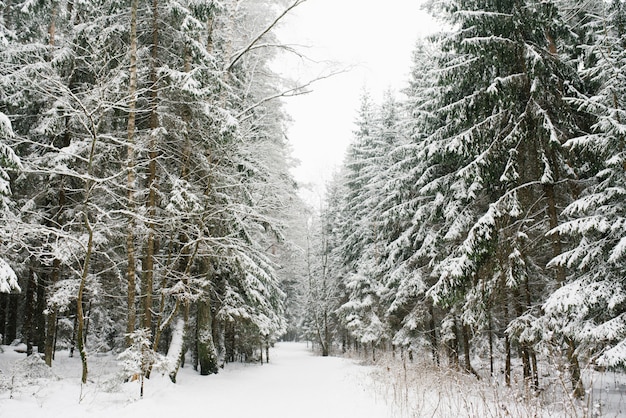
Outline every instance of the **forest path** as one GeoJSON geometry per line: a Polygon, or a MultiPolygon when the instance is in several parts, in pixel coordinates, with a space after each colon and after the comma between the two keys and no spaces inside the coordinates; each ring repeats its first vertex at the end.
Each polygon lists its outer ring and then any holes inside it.
{"type": "MultiPolygon", "coordinates": [[[[303,343],[279,343],[270,352],[270,364],[230,364],[217,375],[201,376],[190,367],[181,368],[176,384],[171,383],[168,377],[154,372],[151,379],[145,381],[144,398],[139,398],[139,381],[114,385],[114,376],[119,366],[114,356],[91,357],[90,382],[84,386],[80,385],[80,359],[67,357],[67,353],[59,353],[53,369],[56,379],[24,379],[9,392],[0,389],[0,417],[57,418],[171,418],[179,417],[206,418],[385,418],[391,416],[389,406],[381,399],[376,399],[369,375],[372,369],[347,359],[315,356],[303,343]]],[[[0,356],[0,360],[13,361],[24,355],[8,351],[0,356]]],[[[11,369],[9,364],[0,362],[6,372],[11,369]]]]}
{"type": "Polygon", "coordinates": [[[262,365],[256,364],[230,364],[216,376],[199,376],[188,368],[182,369],[177,384],[152,390],[150,381],[146,383],[146,397],[142,400],[128,404],[114,417],[163,417],[190,416],[224,418],[383,418],[389,416],[389,408],[382,399],[375,399],[375,393],[367,386],[368,375],[371,369],[357,364],[353,361],[336,357],[321,357],[314,354],[302,343],[279,343],[270,352],[270,363],[262,365]]]}

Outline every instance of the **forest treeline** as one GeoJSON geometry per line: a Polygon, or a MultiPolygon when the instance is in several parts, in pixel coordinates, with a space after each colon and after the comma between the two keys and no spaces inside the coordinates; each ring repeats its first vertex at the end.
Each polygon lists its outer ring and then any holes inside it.
{"type": "Polygon", "coordinates": [[[26,344],[29,355],[36,348],[51,366],[56,348],[79,352],[83,366],[82,381],[87,382],[90,354],[124,348],[128,374],[149,373],[153,364],[164,364],[173,381],[188,349],[201,374],[215,373],[225,362],[258,359],[271,343],[286,330],[284,299],[290,261],[285,232],[293,206],[299,202],[295,183],[289,172],[290,162],[285,132],[287,120],[278,98],[298,93],[298,88],[281,79],[269,66],[278,52],[290,48],[279,43],[272,30],[284,15],[304,1],[225,0],[38,1],[1,0],[0,4],[0,106],[2,222],[0,273],[0,335],[6,345],[18,340],[26,344]]]}
{"type": "Polygon", "coordinates": [[[520,375],[531,388],[540,389],[542,365],[568,372],[574,396],[584,396],[582,373],[588,367],[623,369],[626,358],[626,223],[624,219],[626,114],[626,6],[623,0],[430,0],[427,7],[446,29],[416,44],[407,89],[399,97],[389,92],[379,105],[364,93],[344,166],[328,187],[324,206],[313,220],[297,196],[285,134],[288,121],[279,99],[302,91],[279,77],[270,66],[278,50],[298,52],[277,40],[272,29],[285,13],[305,1],[260,0],[36,1],[0,0],[0,229],[0,332],[4,344],[23,341],[29,354],[36,348],[50,366],[57,347],[80,353],[86,383],[90,354],[100,351],[121,351],[127,373],[149,375],[153,364],[165,368],[173,381],[187,351],[201,374],[215,374],[224,362],[267,359],[269,345],[281,336],[314,340],[326,356],[336,349],[397,350],[480,376],[501,374],[508,385],[520,375]],[[489,372],[473,366],[478,357],[488,361],[489,372]]]}
{"type": "Polygon", "coordinates": [[[586,367],[623,369],[626,358],[626,223],[625,219],[626,71],[626,5],[623,0],[597,1],[559,0],[450,0],[429,2],[429,10],[447,29],[416,44],[408,86],[400,97],[389,92],[378,105],[364,92],[356,123],[357,127],[342,168],[329,185],[327,201],[311,230],[308,251],[308,286],[305,292],[304,326],[306,334],[319,344],[324,355],[338,346],[369,352],[393,349],[414,356],[430,358],[437,365],[462,369],[479,377],[498,376],[507,384],[524,379],[530,388],[540,389],[543,370],[559,370],[570,379],[572,393],[579,398],[585,394],[581,375],[586,367]],[[479,357],[488,369],[474,367],[479,357]]]}

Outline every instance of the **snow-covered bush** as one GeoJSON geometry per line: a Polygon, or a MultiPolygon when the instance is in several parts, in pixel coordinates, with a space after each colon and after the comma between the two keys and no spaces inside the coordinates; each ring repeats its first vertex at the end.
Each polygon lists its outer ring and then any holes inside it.
{"type": "Polygon", "coordinates": [[[163,355],[154,351],[151,347],[151,333],[149,329],[141,328],[129,334],[130,344],[128,348],[118,355],[118,359],[121,363],[121,376],[124,381],[140,381],[140,396],[143,396],[144,382],[144,378],[152,371],[165,371],[169,370],[168,359],[163,355]]]}

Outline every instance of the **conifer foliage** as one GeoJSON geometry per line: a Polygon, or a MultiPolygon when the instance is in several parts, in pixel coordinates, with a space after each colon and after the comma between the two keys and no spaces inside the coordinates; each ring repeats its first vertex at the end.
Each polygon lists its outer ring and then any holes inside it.
{"type": "Polygon", "coordinates": [[[285,241],[283,217],[297,197],[290,174],[284,132],[286,119],[279,102],[281,84],[269,66],[279,44],[271,30],[282,15],[303,2],[242,1],[135,1],[61,2],[0,2],[0,183],[2,227],[0,274],[0,334],[6,344],[17,338],[43,353],[50,366],[57,347],[79,350],[83,366],[82,382],[87,383],[89,356],[104,349],[130,352],[141,344],[141,368],[132,371],[149,377],[154,359],[168,357],[160,366],[167,367],[173,381],[187,351],[202,374],[216,373],[226,361],[261,359],[275,339],[285,331],[284,298],[276,254],[285,241]]]}
{"type": "Polygon", "coordinates": [[[344,192],[329,195],[328,207],[338,207],[341,214],[330,227],[339,245],[331,254],[340,293],[336,321],[338,343],[360,349],[387,349],[394,347],[431,353],[433,362],[461,368],[482,378],[486,371],[474,368],[473,360],[483,356],[493,377],[501,367],[505,384],[511,384],[518,372],[529,387],[537,390],[543,385],[539,371],[543,361],[561,364],[569,376],[574,397],[584,397],[582,370],[592,362],[615,368],[624,366],[624,240],[623,221],[624,65],[624,1],[591,2],[520,0],[448,0],[429,2],[429,10],[451,28],[416,44],[412,71],[402,98],[375,103],[365,94],[356,123],[357,128],[340,177],[332,187],[344,192]]]}

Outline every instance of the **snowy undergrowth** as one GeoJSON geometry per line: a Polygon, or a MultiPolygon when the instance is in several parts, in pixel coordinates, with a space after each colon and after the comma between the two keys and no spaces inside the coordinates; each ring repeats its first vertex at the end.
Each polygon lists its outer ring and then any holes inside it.
{"type": "MultiPolygon", "coordinates": [[[[510,388],[504,385],[503,377],[477,379],[472,375],[450,369],[438,368],[428,361],[419,360],[411,361],[387,353],[376,359],[376,366],[371,377],[373,387],[377,397],[386,400],[392,408],[394,416],[398,418],[437,417],[514,417],[518,418],[537,417],[589,418],[594,417],[621,417],[626,413],[626,376],[618,373],[603,373],[586,371],[585,375],[586,387],[590,388],[584,401],[579,401],[570,397],[568,383],[559,372],[545,373],[543,377],[543,384],[538,392],[531,391],[515,374],[510,388]]],[[[480,374],[488,376],[488,372],[480,374]]]]}

